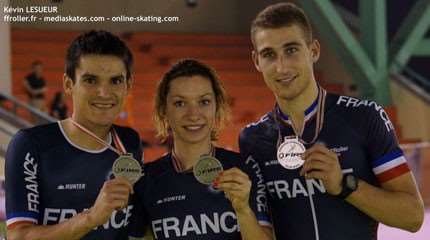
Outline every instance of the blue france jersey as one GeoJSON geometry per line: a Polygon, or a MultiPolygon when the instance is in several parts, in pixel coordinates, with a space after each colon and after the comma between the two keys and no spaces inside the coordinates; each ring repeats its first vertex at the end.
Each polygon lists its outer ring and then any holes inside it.
{"type": "MultiPolygon", "coordinates": [[[[145,227],[150,227],[156,239],[208,239],[212,240],[241,239],[236,215],[229,200],[225,197],[223,192],[216,190],[209,186],[203,185],[196,180],[191,172],[183,173],[176,172],[171,160],[171,153],[156,161],[145,165],[145,176],[134,186],[137,197],[136,207],[130,226],[130,235],[134,237],[142,237],[145,227]]],[[[239,159],[239,154],[216,147],[216,158],[219,159],[225,169],[237,167],[249,175],[253,185],[250,197],[250,204],[260,224],[271,226],[266,214],[267,209],[264,185],[261,175],[252,163],[244,164],[239,159]]]]}
{"type": "MultiPolygon", "coordinates": [[[[322,181],[314,179],[307,181],[299,175],[301,168],[290,170],[283,168],[277,161],[277,144],[279,128],[282,137],[295,135],[290,124],[277,124],[272,112],[265,115],[259,122],[251,124],[242,130],[240,137],[240,149],[244,159],[252,159],[258,163],[261,168],[267,189],[269,206],[277,239],[302,240],[318,239],[323,240],[367,240],[376,239],[377,222],[345,201],[330,195],[326,192],[322,181]]],[[[393,126],[383,108],[372,101],[364,100],[331,94],[327,94],[323,127],[318,137],[317,142],[324,144],[331,150],[337,154],[343,173],[352,173],[368,183],[377,186],[409,171],[406,161],[398,145],[393,126]]],[[[315,101],[305,112],[305,125],[303,138],[306,142],[310,142],[315,134],[316,114],[317,105],[315,101]]],[[[308,149],[312,145],[305,145],[308,149]]]]}
{"type": "MultiPolygon", "coordinates": [[[[96,151],[83,149],[75,145],[68,139],[59,123],[54,123],[19,131],[10,143],[6,156],[6,199],[7,227],[11,228],[21,222],[29,222],[41,225],[50,225],[59,223],[89,208],[94,204],[99,192],[105,181],[113,177],[111,170],[114,160],[118,157],[116,153],[106,148],[96,151]]],[[[114,212],[108,222],[87,234],[83,239],[127,239],[126,227],[129,222],[133,206],[131,202],[125,209],[114,212]]],[[[114,126],[126,150],[134,155],[137,160],[141,161],[142,151],[139,136],[135,131],[129,128],[114,126]]]]}

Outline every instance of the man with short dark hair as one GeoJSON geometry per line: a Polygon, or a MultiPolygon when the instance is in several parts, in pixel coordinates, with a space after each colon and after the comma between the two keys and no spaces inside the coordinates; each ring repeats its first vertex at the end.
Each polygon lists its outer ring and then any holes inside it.
{"type": "Polygon", "coordinates": [[[133,60],[131,52],[119,38],[108,32],[102,31],[91,31],[77,37],[71,44],[67,52],[66,63],[66,72],[63,80],[64,90],[73,100],[73,117],[58,122],[19,131],[9,145],[6,157],[6,200],[8,239],[18,240],[27,239],[105,239],[127,239],[127,227],[133,207],[129,200],[129,195],[133,192],[132,187],[133,181],[123,175],[122,168],[127,168],[128,164],[138,166],[127,173],[141,174],[139,163],[136,159],[141,160],[142,152],[139,136],[133,129],[112,125],[119,114],[132,82],[131,72],[133,60]]]}
{"type": "Polygon", "coordinates": [[[240,138],[240,149],[246,161],[258,163],[264,176],[276,239],[303,240],[319,239],[324,240],[367,240],[376,239],[378,222],[414,232],[422,225],[424,212],[422,200],[405,158],[397,142],[393,126],[383,108],[372,101],[364,100],[328,93],[316,82],[313,71],[313,65],[319,58],[320,46],[317,40],[313,38],[311,26],[303,10],[291,3],[281,3],[268,7],[258,14],[251,26],[251,36],[254,48],[252,55],[257,70],[262,73],[265,82],[276,98],[276,106],[256,123],[252,123],[242,130],[240,138]]]}

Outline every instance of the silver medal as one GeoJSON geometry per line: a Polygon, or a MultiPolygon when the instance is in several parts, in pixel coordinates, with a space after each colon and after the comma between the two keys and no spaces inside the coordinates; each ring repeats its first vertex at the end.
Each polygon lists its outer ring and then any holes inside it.
{"type": "Polygon", "coordinates": [[[300,167],[304,164],[304,160],[300,157],[306,150],[306,149],[302,143],[297,139],[299,138],[288,138],[286,137],[283,143],[278,147],[277,154],[277,158],[280,164],[285,168],[291,170],[296,169],[300,167]]]}
{"type": "Polygon", "coordinates": [[[220,161],[213,157],[208,155],[203,155],[197,162],[193,168],[193,173],[195,178],[201,183],[207,185],[211,185],[216,178],[219,174],[219,173],[223,171],[223,167],[220,161]]]}
{"type": "Polygon", "coordinates": [[[115,177],[117,177],[121,176],[125,178],[132,184],[133,184],[143,175],[142,172],[142,168],[138,161],[137,160],[133,158],[132,154],[122,154],[115,160],[112,167],[112,171],[115,177]]]}

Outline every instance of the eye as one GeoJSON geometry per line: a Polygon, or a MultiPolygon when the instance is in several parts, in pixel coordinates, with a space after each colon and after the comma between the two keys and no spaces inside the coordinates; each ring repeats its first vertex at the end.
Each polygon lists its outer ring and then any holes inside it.
{"type": "Polygon", "coordinates": [[[205,106],[210,105],[212,101],[210,100],[212,99],[202,99],[200,102],[201,105],[205,106]]]}
{"type": "Polygon", "coordinates": [[[298,50],[298,48],[296,47],[289,47],[287,48],[286,48],[285,52],[289,55],[291,55],[297,52],[298,50]]]}
{"type": "Polygon", "coordinates": [[[275,58],[275,53],[271,51],[267,51],[262,53],[262,57],[267,59],[271,59],[275,58]]]}
{"type": "Polygon", "coordinates": [[[124,82],[124,78],[122,77],[117,77],[112,79],[112,84],[117,85],[119,85],[123,83],[124,82]]]}
{"type": "Polygon", "coordinates": [[[175,107],[183,107],[185,104],[185,102],[180,100],[178,100],[173,103],[175,107]]]}
{"type": "Polygon", "coordinates": [[[83,82],[89,84],[96,84],[97,80],[96,82],[97,79],[95,77],[91,76],[88,76],[83,78],[83,82]]]}

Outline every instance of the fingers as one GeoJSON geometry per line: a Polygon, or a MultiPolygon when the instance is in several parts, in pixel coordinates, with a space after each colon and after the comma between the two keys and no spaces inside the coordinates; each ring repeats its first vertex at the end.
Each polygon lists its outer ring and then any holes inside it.
{"type": "Polygon", "coordinates": [[[98,195],[96,201],[92,207],[90,212],[92,216],[94,226],[100,225],[106,222],[111,215],[114,210],[119,210],[127,206],[129,198],[129,195],[132,190],[131,184],[123,178],[115,178],[117,179],[112,179],[105,182],[98,195]]]}
{"type": "Polygon", "coordinates": [[[129,195],[133,190],[133,189],[130,183],[124,178],[114,178],[116,179],[112,179],[105,182],[99,194],[100,200],[106,204],[106,205],[116,209],[117,208],[126,206],[128,202],[129,195]]]}
{"type": "Polygon", "coordinates": [[[237,168],[231,168],[221,173],[217,178],[214,183],[214,187],[219,189],[227,193],[239,192],[243,192],[243,193],[248,194],[250,190],[252,184],[247,174],[244,173],[244,172],[237,168]]]}
{"type": "Polygon", "coordinates": [[[322,171],[329,171],[330,169],[330,163],[325,162],[317,159],[310,159],[305,162],[301,170],[300,171],[300,176],[304,176],[303,175],[307,176],[307,173],[317,170],[322,171]]]}
{"type": "Polygon", "coordinates": [[[127,191],[119,190],[109,190],[101,192],[103,198],[106,198],[108,201],[121,200],[125,201],[128,200],[129,196],[127,191]]]}
{"type": "Polygon", "coordinates": [[[251,184],[245,183],[246,184],[230,183],[219,183],[216,188],[225,192],[242,191],[249,191],[251,184]]]}
{"type": "Polygon", "coordinates": [[[224,171],[220,174],[214,182],[214,187],[223,191],[227,199],[231,202],[232,206],[236,211],[240,211],[249,207],[249,197],[252,183],[247,174],[235,167],[224,171]]]}
{"type": "Polygon", "coordinates": [[[342,173],[341,168],[338,157],[336,153],[330,150],[325,146],[321,144],[315,144],[304,153],[303,158],[305,161],[301,170],[300,175],[308,179],[317,179],[322,180],[324,186],[329,194],[335,194],[339,192],[340,184],[342,180],[342,173]]]}
{"type": "Polygon", "coordinates": [[[243,195],[238,192],[224,192],[225,195],[227,199],[228,199],[234,204],[238,202],[232,202],[235,201],[241,201],[242,199],[246,199],[246,200],[249,198],[244,198],[243,195]]]}
{"type": "Polygon", "coordinates": [[[310,171],[317,170],[323,170],[327,171],[331,169],[337,162],[333,160],[329,155],[323,154],[319,152],[315,152],[312,154],[308,155],[306,159],[300,172],[301,177],[302,176],[306,173],[310,171]]]}
{"type": "Polygon", "coordinates": [[[316,153],[320,153],[326,155],[330,157],[330,159],[337,159],[337,154],[330,150],[325,146],[321,144],[314,144],[311,148],[307,149],[303,155],[303,159],[305,160],[309,157],[308,156],[316,153]]]}
{"type": "Polygon", "coordinates": [[[330,171],[330,169],[335,168],[338,163],[338,159],[336,153],[331,151],[322,144],[316,144],[310,148],[304,153],[303,158],[305,162],[300,172],[301,177],[302,176],[311,171],[316,170],[326,171],[330,171]]]}
{"type": "Polygon", "coordinates": [[[229,169],[222,172],[219,175],[215,181],[215,182],[222,183],[231,183],[233,182],[238,184],[242,184],[248,181],[249,181],[249,176],[239,169],[235,167],[230,169],[229,169]]]}
{"type": "Polygon", "coordinates": [[[117,177],[106,182],[110,182],[115,185],[122,186],[126,186],[128,188],[130,193],[133,194],[134,194],[134,192],[133,185],[125,178],[121,176],[117,177]]]}
{"type": "Polygon", "coordinates": [[[323,181],[327,180],[327,176],[328,177],[326,173],[322,171],[321,171],[313,170],[315,171],[306,172],[304,175],[306,179],[319,179],[323,181]]]}

